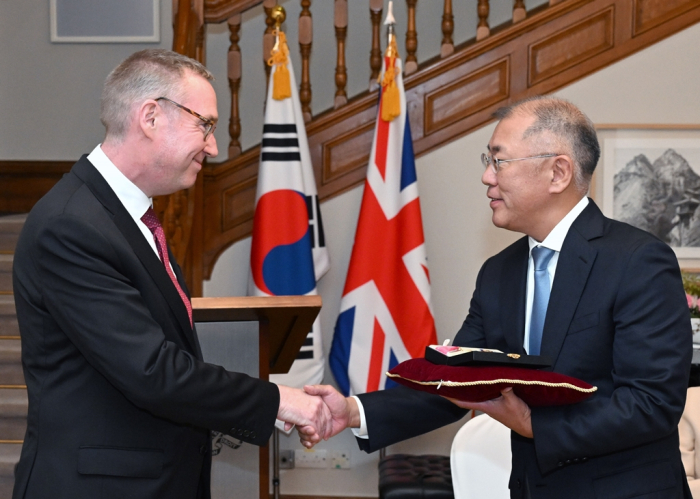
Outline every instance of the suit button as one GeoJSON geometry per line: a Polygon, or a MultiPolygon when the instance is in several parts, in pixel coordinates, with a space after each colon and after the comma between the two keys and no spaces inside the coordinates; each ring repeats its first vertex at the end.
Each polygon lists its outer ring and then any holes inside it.
{"type": "Polygon", "coordinates": [[[251,431],[250,437],[254,439],[255,437],[256,439],[256,433],[253,431],[251,431]]]}
{"type": "Polygon", "coordinates": [[[243,434],[243,429],[238,429],[237,431],[237,435],[240,436],[244,435],[243,434]]]}
{"type": "Polygon", "coordinates": [[[236,431],[236,429],[237,428],[233,427],[229,430],[229,434],[231,435],[235,435],[236,431]]]}
{"type": "Polygon", "coordinates": [[[565,461],[565,464],[569,465],[569,463],[570,465],[572,461],[569,459],[565,461]]]}
{"type": "Polygon", "coordinates": [[[248,430],[247,430],[244,432],[244,436],[247,437],[251,436],[250,435],[250,431],[248,430]]]}
{"type": "Polygon", "coordinates": [[[202,445],[199,450],[201,455],[206,455],[208,450],[207,445],[202,445]]]}
{"type": "Polygon", "coordinates": [[[557,464],[558,467],[563,467],[564,465],[564,463],[560,461],[557,464]]]}
{"type": "Polygon", "coordinates": [[[582,463],[583,462],[585,462],[589,459],[586,457],[585,457],[581,458],[582,463]]]}
{"type": "Polygon", "coordinates": [[[518,479],[515,484],[517,489],[520,489],[522,486],[520,479],[518,479]]]}

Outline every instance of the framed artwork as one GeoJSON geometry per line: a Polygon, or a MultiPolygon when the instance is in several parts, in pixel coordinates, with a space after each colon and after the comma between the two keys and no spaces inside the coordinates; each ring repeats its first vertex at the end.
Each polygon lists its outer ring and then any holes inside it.
{"type": "Polygon", "coordinates": [[[690,266],[699,266],[693,260],[700,260],[700,125],[598,125],[597,129],[601,148],[601,158],[596,169],[595,181],[591,188],[591,194],[606,216],[623,221],[650,232],[671,246],[682,264],[685,259],[690,266]]]}
{"type": "Polygon", "coordinates": [[[160,0],[50,0],[50,19],[51,41],[57,43],[115,43],[160,42],[160,0]]]}

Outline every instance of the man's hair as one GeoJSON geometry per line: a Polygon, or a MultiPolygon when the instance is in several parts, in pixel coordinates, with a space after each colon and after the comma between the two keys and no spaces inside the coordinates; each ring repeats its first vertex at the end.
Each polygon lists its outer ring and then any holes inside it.
{"type": "Polygon", "coordinates": [[[600,148],[594,125],[588,117],[572,103],[563,99],[549,96],[534,96],[517,102],[509,106],[501,108],[494,113],[494,117],[500,120],[508,118],[517,113],[534,116],[536,121],[523,133],[523,139],[547,131],[551,132],[567,151],[544,151],[554,153],[567,153],[572,159],[574,163],[574,184],[578,191],[584,192],[588,189],[590,181],[600,156],[600,148]]]}
{"type": "Polygon", "coordinates": [[[180,96],[182,81],[188,71],[209,81],[214,79],[210,71],[199,62],[183,55],[163,49],[147,49],[132,54],[111,72],[105,81],[101,99],[101,121],[105,127],[107,136],[118,141],[123,139],[129,126],[133,109],[147,99],[155,99],[159,97],[167,97],[177,100],[180,96]]]}

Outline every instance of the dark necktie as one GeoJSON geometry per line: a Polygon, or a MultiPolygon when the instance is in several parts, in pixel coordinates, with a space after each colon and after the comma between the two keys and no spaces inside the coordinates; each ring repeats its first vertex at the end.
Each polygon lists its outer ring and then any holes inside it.
{"type": "Polygon", "coordinates": [[[539,355],[541,346],[543,329],[550,293],[550,282],[547,267],[555,252],[554,250],[540,246],[531,249],[534,263],[534,296],[531,315],[528,354],[533,355],[539,355]]]}
{"type": "Polygon", "coordinates": [[[172,269],[169,259],[166,241],[163,228],[153,209],[149,207],[145,214],[141,218],[142,221],[148,228],[152,232],[161,261],[164,265],[165,269],[174,285],[187,309],[188,315],[192,326],[192,307],[189,299],[181,287],[172,269]]]}

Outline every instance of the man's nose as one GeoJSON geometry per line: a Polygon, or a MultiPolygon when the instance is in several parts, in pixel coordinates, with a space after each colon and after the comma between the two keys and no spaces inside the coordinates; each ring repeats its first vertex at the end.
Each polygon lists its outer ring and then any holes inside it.
{"type": "Polygon", "coordinates": [[[497,175],[489,165],[484,170],[484,172],[481,177],[481,181],[484,185],[493,186],[497,184],[497,175]]]}
{"type": "Polygon", "coordinates": [[[216,157],[218,154],[218,149],[215,137],[213,133],[207,138],[204,150],[205,154],[210,157],[216,157]]]}

